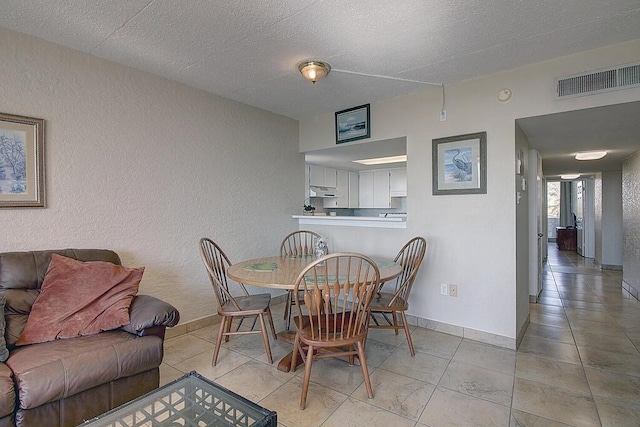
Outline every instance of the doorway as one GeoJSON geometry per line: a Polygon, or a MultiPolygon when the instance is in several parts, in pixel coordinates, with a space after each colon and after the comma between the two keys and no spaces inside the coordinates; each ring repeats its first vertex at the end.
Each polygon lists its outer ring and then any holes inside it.
{"type": "Polygon", "coordinates": [[[595,246],[595,199],[594,180],[589,177],[581,180],[567,181],[548,181],[546,186],[547,216],[547,233],[549,242],[556,242],[562,250],[574,250],[580,255],[586,258],[594,258],[595,246]],[[558,231],[562,231],[562,240],[558,238],[558,231]],[[575,241],[569,243],[566,239],[574,239],[575,241]]]}

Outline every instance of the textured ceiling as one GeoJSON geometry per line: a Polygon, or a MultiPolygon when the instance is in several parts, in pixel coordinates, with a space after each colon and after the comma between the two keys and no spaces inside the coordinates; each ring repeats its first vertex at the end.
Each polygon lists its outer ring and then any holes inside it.
{"type": "MultiPolygon", "coordinates": [[[[327,61],[336,69],[442,84],[447,84],[578,52],[640,38],[640,0],[221,0],[1,0],[0,5],[0,26],[15,30],[152,73],[234,100],[297,119],[339,110],[424,89],[423,85],[333,71],[326,79],[314,85],[309,84],[298,73],[296,66],[301,60],[313,58],[327,61]]],[[[571,128],[563,129],[557,115],[524,122],[523,128],[534,145],[544,146],[554,139],[551,125],[560,127],[559,132],[571,133],[571,128]]],[[[562,155],[543,148],[543,164],[562,155]]],[[[587,120],[571,117],[574,126],[587,120]]]]}
{"type": "Polygon", "coordinates": [[[405,0],[399,1],[377,0],[124,0],[98,1],[76,0],[1,0],[0,5],[0,26],[25,33],[178,81],[197,88],[294,118],[301,118],[342,109],[423,89],[422,85],[334,72],[325,80],[313,86],[303,80],[295,68],[298,62],[311,58],[326,60],[336,69],[436,83],[450,83],[577,52],[640,38],[640,2],[636,0],[405,0]]]}

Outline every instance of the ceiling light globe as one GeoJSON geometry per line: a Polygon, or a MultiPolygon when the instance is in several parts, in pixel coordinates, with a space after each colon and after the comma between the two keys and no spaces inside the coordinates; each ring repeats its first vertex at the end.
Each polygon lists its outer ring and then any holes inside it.
{"type": "Polygon", "coordinates": [[[607,155],[607,151],[594,151],[590,152],[580,152],[575,155],[575,159],[584,161],[585,160],[597,160],[602,158],[607,155]]]}
{"type": "Polygon", "coordinates": [[[576,174],[578,173],[574,174],[563,174],[561,175],[561,179],[566,180],[571,180],[576,179],[580,177],[580,174],[576,174]]]}
{"type": "Polygon", "coordinates": [[[331,67],[329,64],[322,61],[308,60],[302,62],[298,65],[298,69],[301,74],[310,82],[315,83],[321,80],[329,74],[331,67]]]}

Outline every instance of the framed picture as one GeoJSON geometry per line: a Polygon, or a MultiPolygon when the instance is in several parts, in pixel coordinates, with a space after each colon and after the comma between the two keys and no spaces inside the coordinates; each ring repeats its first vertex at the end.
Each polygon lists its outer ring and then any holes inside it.
{"type": "Polygon", "coordinates": [[[45,207],[44,193],[44,120],[33,118],[0,113],[0,208],[45,207]]]}
{"type": "Polygon", "coordinates": [[[432,140],[433,195],[464,194],[486,194],[487,190],[486,181],[486,132],[476,133],[436,139],[432,140]]]}
{"type": "Polygon", "coordinates": [[[370,104],[360,106],[337,112],[335,114],[336,144],[338,144],[370,137],[370,104]]]}

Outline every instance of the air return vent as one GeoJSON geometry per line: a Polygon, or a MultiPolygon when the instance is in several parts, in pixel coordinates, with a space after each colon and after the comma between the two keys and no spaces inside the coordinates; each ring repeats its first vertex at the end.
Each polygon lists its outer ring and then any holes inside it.
{"type": "Polygon", "coordinates": [[[634,87],[640,87],[640,64],[633,64],[573,75],[556,79],[556,94],[558,98],[564,98],[588,95],[629,88],[634,87]]]}

